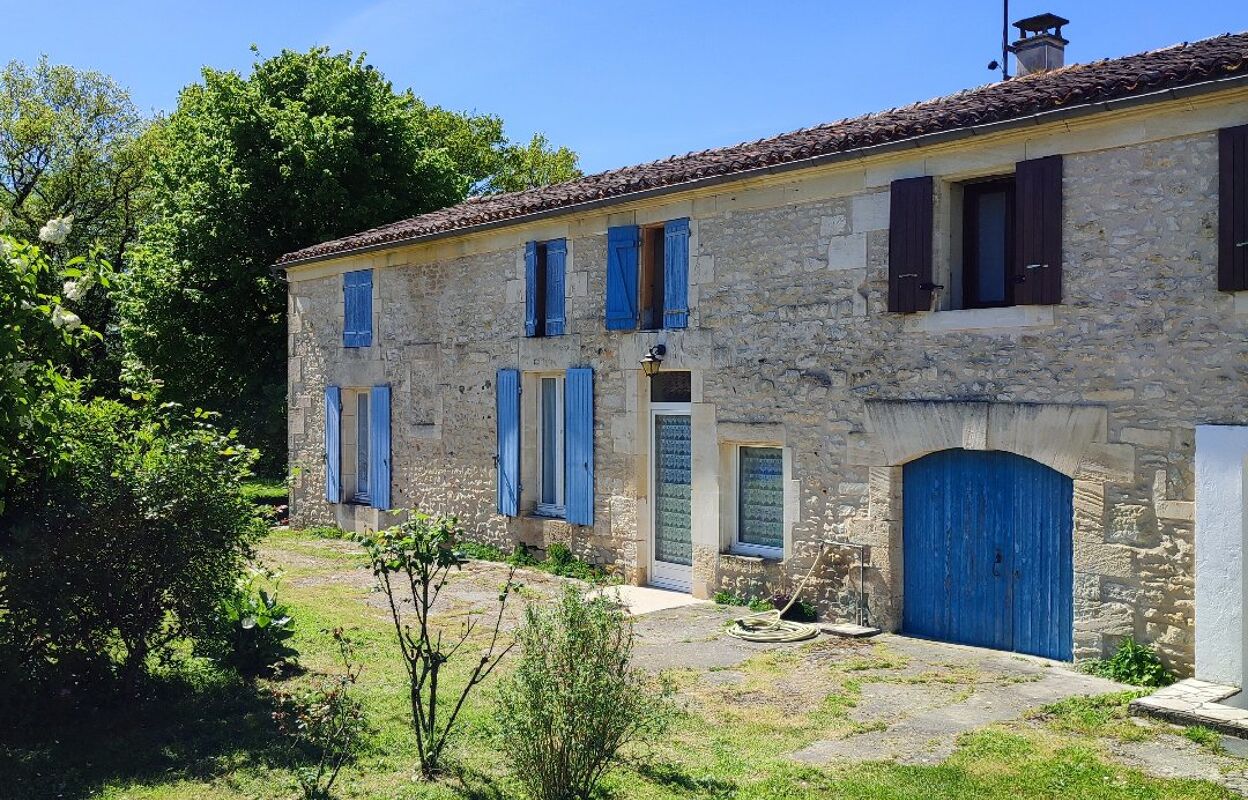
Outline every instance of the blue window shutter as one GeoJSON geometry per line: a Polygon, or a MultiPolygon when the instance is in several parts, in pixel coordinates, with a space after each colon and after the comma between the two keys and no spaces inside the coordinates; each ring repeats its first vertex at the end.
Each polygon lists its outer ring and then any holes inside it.
{"type": "Polygon", "coordinates": [[[589,368],[573,368],[566,371],[565,398],[565,501],[567,522],[578,525],[592,525],[594,517],[594,430],[593,407],[593,371],[589,368]]]}
{"type": "Polygon", "coordinates": [[[499,369],[496,380],[497,403],[497,504],[499,513],[508,516],[517,516],[519,504],[520,434],[520,393],[519,372],[514,369],[499,369]]]}
{"type": "Polygon", "coordinates": [[[525,246],[525,337],[532,337],[537,335],[538,316],[538,243],[534,241],[528,241],[525,246]]]}
{"type": "Polygon", "coordinates": [[[639,233],[638,225],[613,227],[608,229],[608,249],[605,322],[607,330],[631,330],[637,327],[639,233]]]}
{"type": "Polygon", "coordinates": [[[369,465],[369,496],[371,505],[376,508],[385,510],[391,508],[391,438],[390,389],[389,385],[378,385],[371,388],[369,411],[370,458],[369,465]]]}
{"type": "Polygon", "coordinates": [[[545,335],[549,336],[565,334],[565,291],[566,243],[565,239],[558,239],[546,243],[545,318],[545,335]]]}
{"type": "Polygon", "coordinates": [[[343,274],[344,312],[343,341],[345,347],[369,347],[372,341],[372,269],[348,272],[343,274]]]}
{"type": "Polygon", "coordinates": [[[688,317],[688,300],[689,222],[687,218],[668,221],[664,227],[664,328],[686,328],[688,317]]]}
{"type": "Polygon", "coordinates": [[[327,386],[325,390],[325,447],[326,483],[325,498],[330,503],[341,503],[341,475],[340,466],[341,444],[340,432],[341,420],[341,396],[339,386],[327,386]]]}

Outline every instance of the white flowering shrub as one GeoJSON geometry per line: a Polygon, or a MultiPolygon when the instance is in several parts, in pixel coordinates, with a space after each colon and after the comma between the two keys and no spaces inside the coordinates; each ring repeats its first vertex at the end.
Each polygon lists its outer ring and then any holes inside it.
{"type": "MultiPolygon", "coordinates": [[[[67,402],[77,396],[77,385],[62,365],[90,338],[99,336],[82,324],[79,315],[65,304],[80,300],[88,287],[99,281],[107,282],[107,276],[78,258],[56,264],[38,246],[0,234],[0,514],[4,510],[9,493],[34,474],[45,457],[55,453],[54,432],[67,402]],[[55,286],[62,281],[74,284],[60,296],[41,287],[55,286]]],[[[63,218],[47,223],[48,236],[64,240],[72,220],[63,218]]]]}

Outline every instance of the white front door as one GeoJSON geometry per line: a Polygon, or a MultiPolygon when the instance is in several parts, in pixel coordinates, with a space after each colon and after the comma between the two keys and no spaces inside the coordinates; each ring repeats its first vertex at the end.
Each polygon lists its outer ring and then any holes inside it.
{"type": "Polygon", "coordinates": [[[691,490],[692,462],[690,410],[688,403],[656,403],[651,406],[652,455],[651,493],[652,503],[652,553],[650,579],[654,585],[688,592],[691,587],[692,545],[691,528],[691,490]]]}

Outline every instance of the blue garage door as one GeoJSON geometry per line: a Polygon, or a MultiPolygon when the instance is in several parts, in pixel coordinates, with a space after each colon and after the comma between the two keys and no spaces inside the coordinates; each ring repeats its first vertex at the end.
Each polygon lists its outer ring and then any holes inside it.
{"type": "Polygon", "coordinates": [[[903,469],[904,631],[914,635],[1065,660],[1072,657],[1072,479],[1036,461],[1006,452],[956,450],[937,452],[907,464],[903,469]]]}

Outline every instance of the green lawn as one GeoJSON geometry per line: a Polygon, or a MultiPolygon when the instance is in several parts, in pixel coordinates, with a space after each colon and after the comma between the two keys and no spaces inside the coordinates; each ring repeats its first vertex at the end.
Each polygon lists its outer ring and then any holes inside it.
{"type": "MultiPolygon", "coordinates": [[[[692,669],[674,673],[684,711],[667,741],[628,753],[626,763],[604,780],[604,798],[1012,798],[1225,798],[1233,795],[1210,783],[1155,779],[1110,762],[1102,749],[1106,740],[1155,735],[1124,718],[1126,695],[1095,702],[1066,702],[1012,725],[992,726],[962,737],[954,756],[940,766],[903,766],[885,763],[808,767],[789,760],[786,755],[819,738],[856,732],[848,716],[861,686],[854,664],[828,668],[822,703],[786,709],[782,698],[766,698],[767,677],[790,668],[793,656],[767,653],[742,666],[749,681],[733,689],[759,693],[757,705],[734,705],[692,669]]],[[[72,720],[50,722],[24,734],[24,745],[0,750],[0,798],[149,798],[153,800],[201,800],[296,797],[290,757],[273,732],[262,689],[223,678],[208,666],[193,665],[171,673],[152,702],[72,720]]],[[[372,726],[365,749],[341,777],[336,793],[343,798],[506,798],[523,796],[495,750],[489,685],[470,701],[452,758],[453,770],[436,785],[413,780],[414,757],[405,700],[405,673],[391,646],[389,621],[371,593],[363,559],[350,543],[283,532],[272,534],[264,549],[268,565],[286,570],[281,595],[293,604],[297,621],[297,645],[308,673],[288,679],[305,682],[333,665],[332,642],[320,631],[343,625],[366,661],[359,688],[372,726]]]]}

